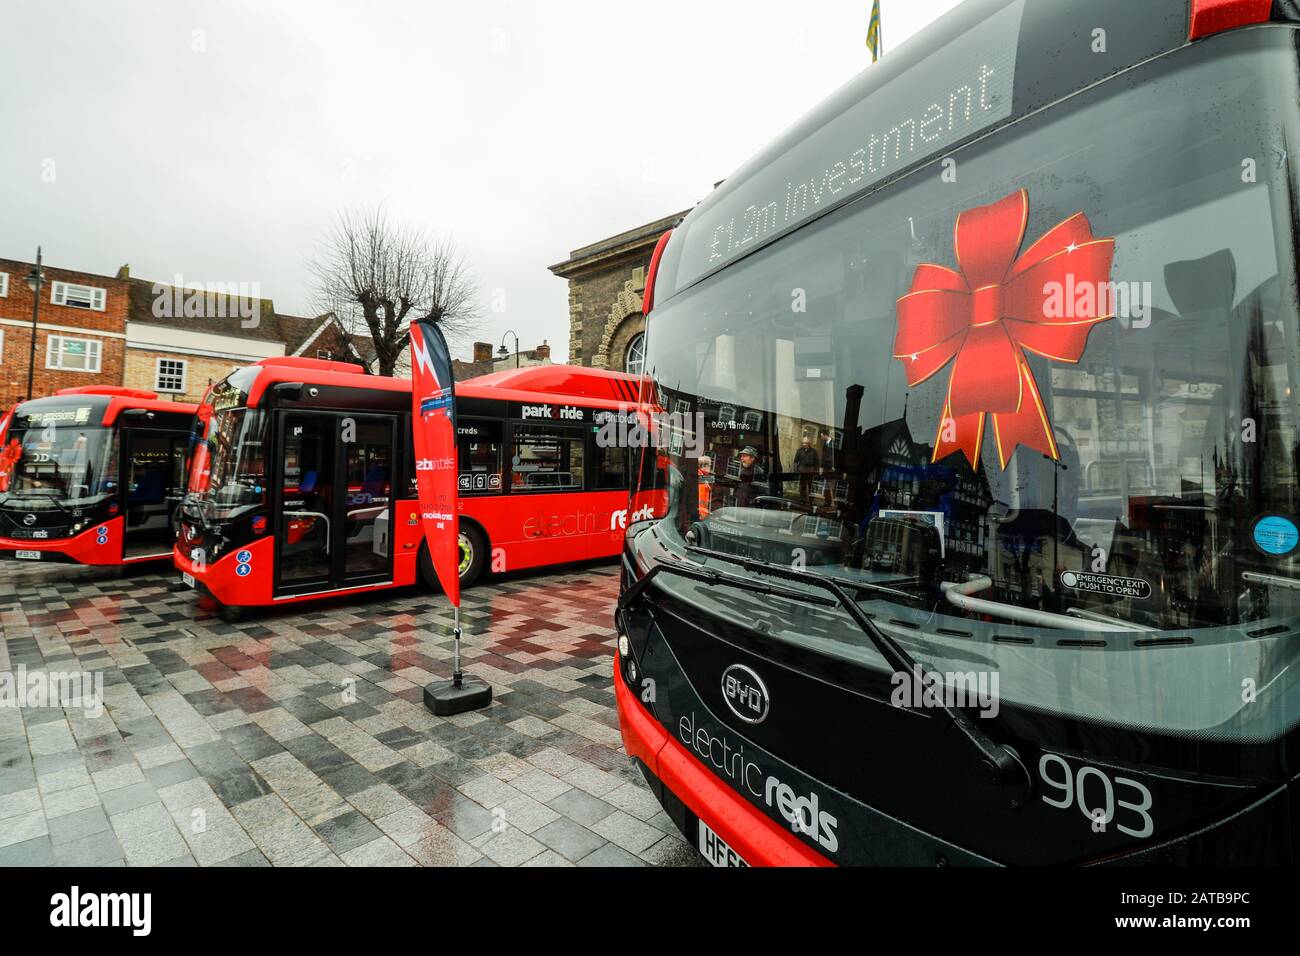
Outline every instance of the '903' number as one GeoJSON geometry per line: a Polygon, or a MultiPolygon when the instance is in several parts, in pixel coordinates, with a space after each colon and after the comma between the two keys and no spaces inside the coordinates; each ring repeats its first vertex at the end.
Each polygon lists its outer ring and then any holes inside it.
{"type": "Polygon", "coordinates": [[[1049,788],[1059,792],[1060,796],[1057,800],[1044,791],[1042,798],[1049,805],[1060,808],[1076,806],[1088,820],[1107,826],[1115,819],[1118,811],[1123,811],[1127,821],[1141,825],[1133,828],[1122,823],[1115,823],[1120,832],[1138,838],[1145,838],[1153,834],[1153,822],[1149,812],[1152,806],[1152,795],[1147,787],[1127,777],[1115,777],[1114,781],[1101,770],[1091,766],[1080,767],[1076,773],[1067,761],[1055,754],[1044,753],[1039,762],[1039,771],[1045,790],[1049,788]],[[1095,778],[1102,790],[1102,805],[1094,807],[1088,806],[1087,797],[1088,784],[1089,778],[1095,778]],[[1119,792],[1136,799],[1132,801],[1120,798],[1119,792]]]}

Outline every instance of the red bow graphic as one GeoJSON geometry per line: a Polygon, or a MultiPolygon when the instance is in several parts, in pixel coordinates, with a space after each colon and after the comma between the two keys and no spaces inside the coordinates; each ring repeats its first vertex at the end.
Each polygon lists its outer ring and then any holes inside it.
{"type": "Polygon", "coordinates": [[[13,439],[8,445],[0,451],[0,492],[8,491],[10,483],[10,475],[22,453],[22,445],[17,439],[13,439]]]}
{"type": "Polygon", "coordinates": [[[930,378],[956,357],[935,445],[933,462],[961,450],[978,470],[986,414],[990,414],[1002,469],[1020,444],[1060,460],[1050,421],[1025,352],[1032,352],[1061,362],[1078,363],[1094,326],[1114,316],[1096,314],[1111,298],[1101,291],[1109,280],[1114,250],[1114,239],[1094,239],[1088,219],[1081,211],[1050,230],[1017,259],[1027,224],[1028,196],[1023,189],[997,202],[960,213],[955,226],[955,247],[960,273],[931,263],[918,266],[910,292],[898,301],[899,322],[894,356],[904,363],[910,388],[930,378]],[[1096,293],[1082,303],[1086,315],[1069,299],[1063,316],[1047,317],[1048,284],[1057,282],[1063,291],[1090,285],[1096,293]]]}

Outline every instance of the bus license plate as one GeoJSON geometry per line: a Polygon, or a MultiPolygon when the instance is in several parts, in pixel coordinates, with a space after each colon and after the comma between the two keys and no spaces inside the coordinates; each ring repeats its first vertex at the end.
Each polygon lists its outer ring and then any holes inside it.
{"type": "Polygon", "coordinates": [[[748,863],[737,853],[702,820],[698,820],[698,850],[713,866],[718,868],[749,867],[748,863]]]}
{"type": "Polygon", "coordinates": [[[19,550],[14,553],[17,560],[40,561],[42,558],[42,552],[38,551],[23,550],[19,550]]]}
{"type": "Polygon", "coordinates": [[[182,572],[181,577],[182,583],[189,588],[196,588],[196,579],[190,574],[182,572]]]}

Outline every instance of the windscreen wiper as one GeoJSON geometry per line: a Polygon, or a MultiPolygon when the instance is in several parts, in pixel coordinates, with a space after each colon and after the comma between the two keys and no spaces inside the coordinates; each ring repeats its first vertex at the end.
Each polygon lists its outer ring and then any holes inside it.
{"type": "Polygon", "coordinates": [[[673,574],[713,586],[723,585],[804,604],[811,603],[828,607],[838,606],[838,601],[808,595],[804,592],[763,583],[701,567],[697,565],[671,562],[657,562],[619,597],[617,609],[620,613],[626,610],[645,590],[653,579],[660,573],[673,574]]]}
{"type": "MultiPolygon", "coordinates": [[[[813,573],[696,546],[687,546],[688,552],[732,563],[751,573],[783,578],[830,591],[838,603],[858,625],[897,673],[916,674],[926,684],[927,672],[900,644],[880,629],[849,594],[838,580],[825,578],[813,573]]],[[[1032,786],[1028,772],[1019,758],[1009,747],[999,744],[977,726],[964,710],[947,704],[940,695],[940,708],[972,746],[989,769],[993,783],[1003,785],[1019,784],[1024,788],[1021,799],[1012,803],[1018,807],[1029,798],[1032,786]]]]}

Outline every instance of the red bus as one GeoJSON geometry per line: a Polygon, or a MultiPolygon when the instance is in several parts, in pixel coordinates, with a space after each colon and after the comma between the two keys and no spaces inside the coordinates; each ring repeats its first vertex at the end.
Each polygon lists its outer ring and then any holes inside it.
{"type": "Polygon", "coordinates": [[[12,411],[6,431],[0,435],[0,559],[108,566],[123,566],[170,557],[174,536],[172,517],[183,490],[187,449],[197,405],[163,400],[153,392],[114,387],[97,386],[62,390],[53,396],[21,403],[12,411]]]}
{"type": "MultiPolygon", "coordinates": [[[[211,389],[199,413],[200,430],[173,556],[184,582],[210,595],[228,618],[244,607],[276,605],[435,581],[420,522],[410,418],[410,381],[365,375],[358,365],[277,357],[237,371],[211,389]]],[[[636,380],[621,374],[569,366],[546,366],[500,372],[458,384],[462,584],[468,586],[483,574],[617,556],[627,524],[654,511],[644,506],[662,495],[650,492],[633,504],[629,500],[636,450],[625,446],[602,447],[602,427],[635,418],[636,380]]]]}

